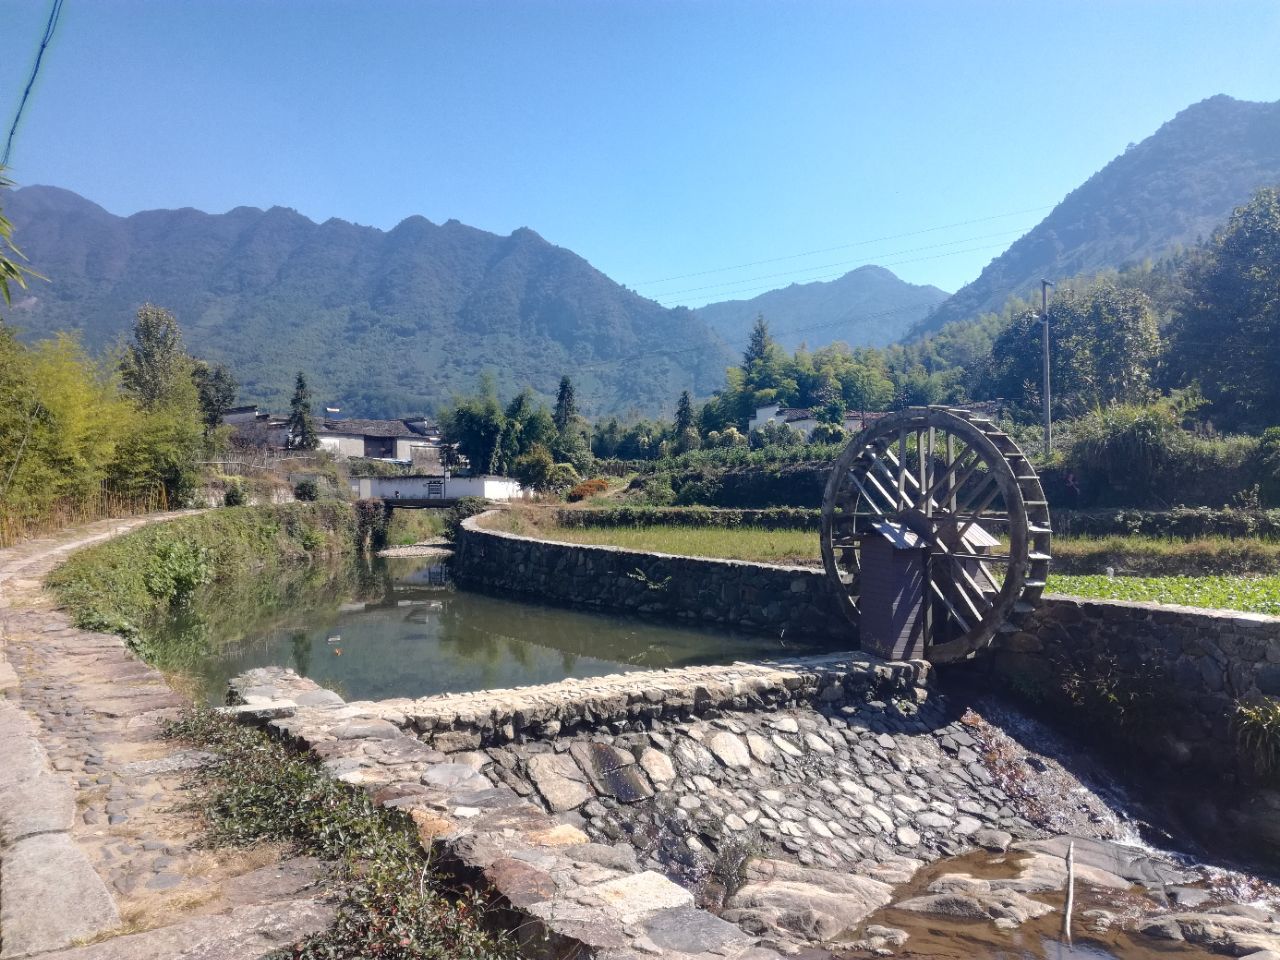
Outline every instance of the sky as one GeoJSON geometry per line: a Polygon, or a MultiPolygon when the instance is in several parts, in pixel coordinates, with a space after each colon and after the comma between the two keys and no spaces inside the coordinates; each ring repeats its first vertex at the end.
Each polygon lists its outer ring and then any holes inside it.
{"type": "MultiPolygon", "coordinates": [[[[1104,164],[1192,103],[1221,92],[1245,100],[1280,100],[1280,1],[1090,0],[811,2],[736,0],[526,0],[511,2],[411,0],[68,0],[14,142],[8,175],[20,184],[50,184],[74,190],[117,214],[182,205],[219,213],[240,205],[291,207],[320,222],[333,216],[386,229],[415,213],[440,223],[452,218],[502,235],[524,226],[584,257],[615,280],[668,305],[746,298],[790,283],[832,278],[865,263],[883,264],[908,281],[956,290],[1104,164]]],[[[0,118],[8,129],[45,26],[50,0],[0,0],[0,118]]]]}

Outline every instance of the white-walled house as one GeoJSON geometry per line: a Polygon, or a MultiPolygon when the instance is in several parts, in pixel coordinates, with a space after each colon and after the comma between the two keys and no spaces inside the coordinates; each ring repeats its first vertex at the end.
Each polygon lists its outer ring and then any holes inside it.
{"type": "Polygon", "coordinates": [[[431,455],[440,448],[440,432],[424,418],[414,418],[391,420],[352,419],[325,419],[317,429],[320,448],[330,452],[341,458],[358,457],[411,461],[428,459],[438,461],[438,456],[431,455]]]}
{"type": "Polygon", "coordinates": [[[351,480],[351,492],[360,499],[378,498],[391,501],[399,499],[416,501],[433,500],[454,500],[466,497],[479,497],[496,501],[507,501],[521,498],[524,492],[520,484],[512,478],[495,476],[461,477],[442,475],[412,475],[408,476],[359,478],[351,480]]]}
{"type": "MultiPolygon", "coordinates": [[[[812,410],[804,408],[788,408],[775,403],[758,408],[754,415],[748,421],[748,431],[753,431],[769,423],[783,424],[803,435],[806,440],[819,423],[812,410]]],[[[864,413],[850,410],[845,412],[842,426],[845,431],[854,435],[887,414],[880,412],[870,412],[864,413]]]]}

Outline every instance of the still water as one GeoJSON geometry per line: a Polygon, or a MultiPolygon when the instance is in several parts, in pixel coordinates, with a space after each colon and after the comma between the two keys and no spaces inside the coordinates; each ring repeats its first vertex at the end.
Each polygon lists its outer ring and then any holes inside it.
{"type": "Polygon", "coordinates": [[[713,629],[686,627],[600,613],[551,607],[460,590],[450,585],[446,567],[434,559],[396,559],[274,573],[263,580],[221,585],[196,598],[190,607],[154,624],[148,632],[161,663],[197,677],[211,703],[223,701],[228,679],[249,668],[272,665],[287,666],[352,700],[407,697],[542,683],[640,669],[681,666],[814,653],[826,648],[713,629]]]}

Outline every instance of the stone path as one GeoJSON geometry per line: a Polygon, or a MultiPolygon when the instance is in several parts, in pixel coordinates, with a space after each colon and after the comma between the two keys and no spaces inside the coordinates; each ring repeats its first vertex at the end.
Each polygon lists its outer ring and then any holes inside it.
{"type": "Polygon", "coordinates": [[[201,825],[180,806],[182,773],[203,758],[159,738],[161,726],[182,705],[161,674],[137,660],[118,637],[76,629],[40,587],[43,576],[75,549],[169,516],[100,522],[0,552],[0,959],[37,955],[94,960],[131,957],[255,958],[327,925],[333,909],[319,897],[323,866],[307,859],[282,859],[275,849],[217,852],[196,847],[201,825]]]}

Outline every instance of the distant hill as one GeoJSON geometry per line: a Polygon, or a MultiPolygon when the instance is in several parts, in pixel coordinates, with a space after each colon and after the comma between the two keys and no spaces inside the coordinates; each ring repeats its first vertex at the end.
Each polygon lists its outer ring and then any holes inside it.
{"type": "Polygon", "coordinates": [[[794,284],[749,299],[714,303],[695,309],[695,313],[732,344],[744,342],[757,315],[763,314],[779,342],[791,350],[803,342],[814,348],[840,340],[855,346],[883,346],[896,341],[949,295],[937,287],[908,284],[883,267],[863,266],[833,281],[794,284]]]}
{"type": "Polygon", "coordinates": [[[931,332],[950,322],[969,319],[999,308],[1008,298],[1038,289],[1039,280],[1066,277],[1132,264],[1207,237],[1260,187],[1280,183],[1280,103],[1251,103],[1220,95],[1188,107],[1142,142],[1129,148],[1060,202],[1044,220],[992,262],[975,281],[961,289],[911,330],[913,336],[931,332]]]}
{"type": "Polygon", "coordinates": [[[67,190],[35,186],[6,192],[0,203],[31,266],[51,282],[34,281],[5,317],[31,337],[72,329],[95,351],[128,334],[136,307],[149,300],[175,312],[193,354],[228,363],[241,384],[241,399],[283,409],[298,369],[307,371],[317,400],[363,416],[395,416],[436,410],[456,393],[473,389],[481,372],[490,369],[508,394],[526,383],[552,397],[562,372],[574,377],[579,404],[589,414],[670,408],[683,388],[704,396],[721,384],[730,353],[704,322],[685,308],[667,309],[620,286],[571,251],[554,246],[527,228],[502,237],[451,220],[441,226],[414,215],[387,232],[334,219],[318,224],[290,209],[241,207],[216,216],[191,209],[149,211],[122,218],[67,190]]]}

